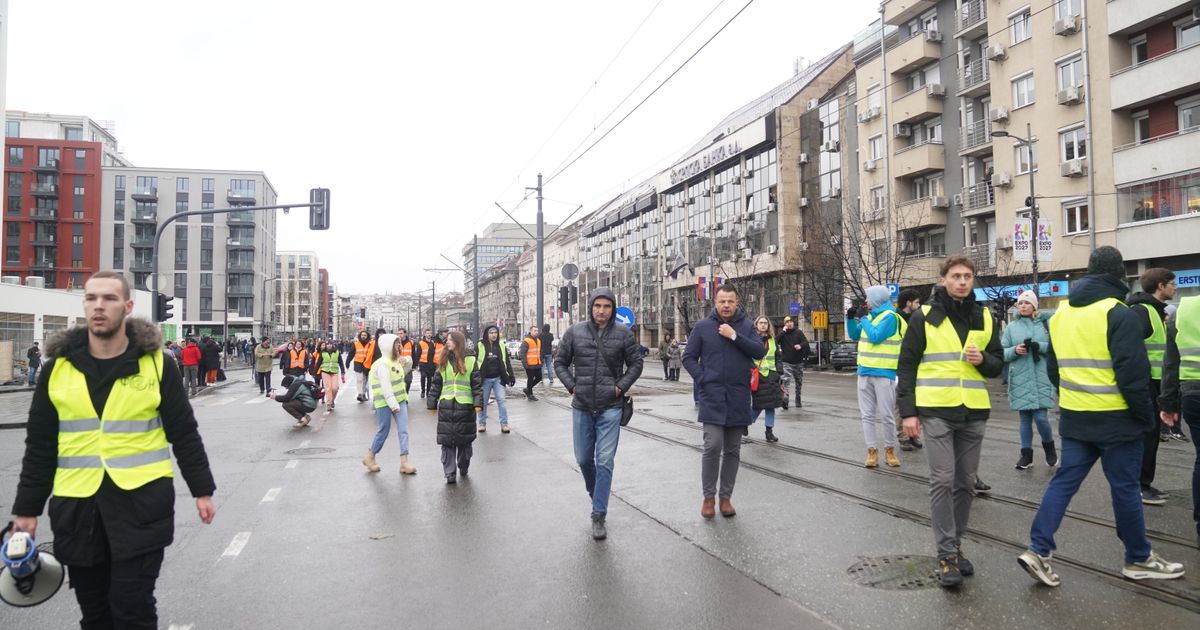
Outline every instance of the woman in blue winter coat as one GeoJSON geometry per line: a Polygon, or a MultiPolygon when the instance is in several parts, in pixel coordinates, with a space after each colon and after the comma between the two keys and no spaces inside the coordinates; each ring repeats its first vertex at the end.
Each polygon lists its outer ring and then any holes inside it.
{"type": "Polygon", "coordinates": [[[1047,466],[1056,466],[1058,459],[1052,430],[1047,417],[1048,409],[1054,406],[1054,388],[1048,376],[1045,358],[1049,349],[1048,317],[1038,312],[1038,297],[1031,291],[1023,291],[1017,299],[1018,317],[1006,327],[1001,338],[1005,360],[1009,366],[1008,389],[1011,409],[1018,411],[1020,418],[1020,456],[1015,468],[1021,470],[1028,469],[1033,463],[1032,425],[1036,425],[1044,449],[1047,466]]]}

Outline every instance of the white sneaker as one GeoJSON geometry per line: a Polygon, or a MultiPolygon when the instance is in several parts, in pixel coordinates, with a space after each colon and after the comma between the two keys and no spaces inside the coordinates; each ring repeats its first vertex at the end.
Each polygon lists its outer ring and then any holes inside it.
{"type": "Polygon", "coordinates": [[[1180,563],[1168,562],[1156,553],[1152,551],[1146,561],[1125,564],[1122,573],[1125,577],[1133,580],[1152,579],[1176,579],[1185,576],[1184,566],[1180,563]]]}
{"type": "Polygon", "coordinates": [[[1051,557],[1043,557],[1031,550],[1027,550],[1018,556],[1018,563],[1023,568],[1033,577],[1048,586],[1055,587],[1061,584],[1061,580],[1058,575],[1054,573],[1050,564],[1051,557]]]}

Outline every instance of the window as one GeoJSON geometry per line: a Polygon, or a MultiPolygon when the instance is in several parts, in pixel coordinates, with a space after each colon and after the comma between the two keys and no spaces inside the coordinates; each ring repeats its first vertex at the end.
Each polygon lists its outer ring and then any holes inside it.
{"type": "Polygon", "coordinates": [[[20,266],[20,245],[7,245],[6,248],[5,264],[12,266],[20,266]]]}
{"type": "Polygon", "coordinates": [[[76,149],[75,152],[75,163],[74,168],[81,170],[86,169],[87,151],[82,149],[76,149]]]}
{"type": "Polygon", "coordinates": [[[142,193],[157,193],[158,181],[156,176],[136,176],[135,187],[135,192],[142,193]]]}
{"type": "Polygon", "coordinates": [[[1017,174],[1026,174],[1037,169],[1036,149],[1031,151],[1031,148],[1036,148],[1028,145],[1020,145],[1014,148],[1016,156],[1017,174]]]}
{"type": "Polygon", "coordinates": [[[1035,100],[1034,78],[1032,72],[1012,81],[1013,89],[1013,105],[1014,109],[1026,106],[1032,104],[1035,100]]]}
{"type": "Polygon", "coordinates": [[[882,92],[880,84],[876,84],[869,87],[867,91],[867,108],[882,108],[882,92]]]}
{"type": "Polygon", "coordinates": [[[38,166],[52,166],[59,160],[60,152],[58,149],[52,149],[40,148],[38,151],[38,166]]]}
{"type": "Polygon", "coordinates": [[[1058,0],[1056,3],[1056,18],[1061,19],[1081,15],[1081,4],[1082,0],[1058,0]]]}
{"type": "Polygon", "coordinates": [[[200,285],[199,283],[200,288],[207,288],[211,289],[213,285],[212,279],[214,275],[211,273],[200,273],[199,275],[200,285]]]}
{"type": "Polygon", "coordinates": [[[1088,206],[1085,200],[1075,200],[1063,204],[1064,218],[1065,234],[1073,234],[1087,231],[1089,227],[1089,213],[1088,206]]]}
{"type": "Polygon", "coordinates": [[[1177,44],[1175,48],[1180,49],[1200,43],[1200,21],[1194,19],[1190,17],[1176,23],[1177,44]]]}
{"type": "Polygon", "coordinates": [[[1200,96],[1176,102],[1178,110],[1179,124],[1179,130],[1184,131],[1200,127],[1200,96]]]}
{"type": "Polygon", "coordinates": [[[187,241],[188,237],[188,226],[184,225],[178,225],[178,223],[175,227],[175,241],[187,241]]]}
{"type": "Polygon", "coordinates": [[[883,159],[884,155],[884,144],[882,134],[869,139],[869,152],[870,159],[877,160],[883,159]]]}
{"type": "Polygon", "coordinates": [[[114,206],[114,219],[118,221],[125,221],[125,216],[126,200],[122,197],[115,199],[114,206]]]}
{"type": "Polygon", "coordinates": [[[1144,35],[1129,39],[1132,58],[1132,64],[1135,65],[1145,62],[1149,59],[1148,50],[1147,37],[1144,35]]]}
{"type": "Polygon", "coordinates": [[[913,199],[916,200],[944,195],[944,177],[940,174],[927,177],[918,177],[913,180],[913,199]]]}
{"type": "Polygon", "coordinates": [[[1061,90],[1071,87],[1083,87],[1083,78],[1082,57],[1076,57],[1057,65],[1057,70],[1058,88],[1061,90]]]}
{"type": "Polygon", "coordinates": [[[76,126],[64,126],[64,139],[68,140],[77,141],[83,140],[82,127],[76,126]]]}
{"type": "Polygon", "coordinates": [[[185,177],[176,177],[176,193],[187,193],[189,190],[190,182],[189,178],[185,177]]]}
{"type": "Polygon", "coordinates": [[[20,121],[6,121],[6,131],[5,136],[11,138],[20,137],[20,121]]]}
{"type": "Polygon", "coordinates": [[[1148,111],[1135,112],[1132,116],[1132,120],[1134,129],[1134,136],[1135,142],[1139,144],[1147,141],[1150,137],[1149,115],[1148,111]]]}
{"type": "Polygon", "coordinates": [[[1084,158],[1087,156],[1086,138],[1085,129],[1081,127],[1060,134],[1060,143],[1062,160],[1065,161],[1084,158]]]}
{"type": "Polygon", "coordinates": [[[880,186],[871,189],[870,196],[871,209],[875,211],[882,211],[886,206],[886,193],[884,187],[880,186]]]}
{"type": "Polygon", "coordinates": [[[211,249],[202,248],[200,251],[201,268],[207,270],[211,270],[213,262],[213,250],[211,249]]]}
{"type": "Polygon", "coordinates": [[[940,77],[940,66],[937,62],[933,64],[915,72],[909,74],[906,78],[906,93],[914,91],[928,84],[937,84],[941,82],[940,77]]]}
{"type": "Polygon", "coordinates": [[[123,246],[114,246],[113,255],[113,269],[123,269],[124,263],[124,250],[123,246]]]}
{"type": "Polygon", "coordinates": [[[213,241],[213,226],[201,226],[201,241],[213,241]]]}
{"type": "Polygon", "coordinates": [[[212,308],[212,296],[201,296],[199,299],[199,307],[200,311],[205,312],[211,312],[212,308]]]}
{"type": "Polygon", "coordinates": [[[1009,29],[1011,33],[1011,44],[1017,44],[1031,38],[1031,14],[1029,8],[1026,8],[1015,14],[1009,16],[1009,29]]]}
{"type": "Polygon", "coordinates": [[[928,143],[942,143],[942,119],[939,117],[912,126],[913,142],[913,146],[928,143]]]}
{"type": "Polygon", "coordinates": [[[116,175],[114,178],[114,188],[119,191],[124,191],[126,188],[126,176],[122,175],[116,175]]]}
{"type": "Polygon", "coordinates": [[[6,226],[6,238],[12,240],[20,240],[20,231],[21,223],[9,222],[5,224],[6,226]]]}
{"type": "Polygon", "coordinates": [[[187,282],[187,273],[174,273],[174,285],[177,290],[186,290],[187,282]]]}
{"type": "Polygon", "coordinates": [[[202,178],[202,192],[206,192],[211,193],[215,191],[215,179],[211,178],[202,178]]]}
{"type": "Polygon", "coordinates": [[[10,166],[23,166],[24,149],[21,147],[9,147],[8,152],[8,162],[10,166]]]}
{"type": "Polygon", "coordinates": [[[175,248],[175,261],[174,263],[177,268],[186,268],[187,264],[187,252],[186,248],[175,248]]]}

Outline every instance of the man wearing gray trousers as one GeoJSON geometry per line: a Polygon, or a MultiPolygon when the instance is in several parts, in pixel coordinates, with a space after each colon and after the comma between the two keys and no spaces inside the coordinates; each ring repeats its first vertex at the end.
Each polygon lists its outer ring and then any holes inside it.
{"type": "Polygon", "coordinates": [[[703,424],[704,446],[702,458],[702,485],[703,499],[701,514],[706,519],[715,517],[717,496],[723,517],[733,517],[736,512],[730,500],[740,463],[740,448],[743,432],[753,421],[750,369],[767,353],[767,347],[760,338],[751,321],[740,307],[737,290],[732,285],[723,285],[717,288],[714,312],[709,317],[697,323],[689,337],[689,342],[682,358],[683,365],[697,385],[698,419],[703,424]],[[719,496],[717,486],[718,476],[720,480],[719,496]]]}

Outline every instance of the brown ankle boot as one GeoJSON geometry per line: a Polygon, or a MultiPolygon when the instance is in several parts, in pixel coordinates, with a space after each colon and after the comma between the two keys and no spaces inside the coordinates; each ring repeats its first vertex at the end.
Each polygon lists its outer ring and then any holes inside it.
{"type": "Polygon", "coordinates": [[[885,447],[885,460],[887,465],[891,467],[899,467],[901,463],[895,453],[894,447],[885,447]]]}
{"type": "Polygon", "coordinates": [[[719,499],[719,508],[723,517],[732,517],[736,515],[736,511],[732,505],[729,498],[723,497],[719,499]]]}
{"type": "Polygon", "coordinates": [[[380,472],[381,468],[376,461],[375,454],[369,451],[363,459],[363,463],[367,468],[369,472],[374,473],[380,472]]]}
{"type": "Polygon", "coordinates": [[[878,452],[877,448],[868,448],[868,454],[864,466],[868,468],[873,468],[877,467],[878,463],[878,452]]]}
{"type": "Polygon", "coordinates": [[[700,512],[703,518],[707,519],[711,519],[715,517],[715,498],[710,497],[703,499],[701,511],[700,512]]]}

